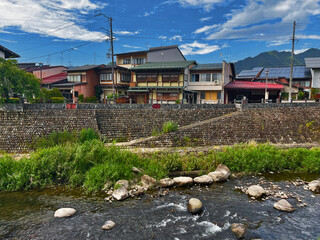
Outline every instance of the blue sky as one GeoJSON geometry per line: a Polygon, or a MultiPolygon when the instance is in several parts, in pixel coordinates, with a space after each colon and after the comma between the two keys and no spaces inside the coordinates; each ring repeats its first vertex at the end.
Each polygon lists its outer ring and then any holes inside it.
{"type": "Polygon", "coordinates": [[[320,1],[310,0],[212,0],[150,0],[146,1],[138,0],[106,0],[102,1],[94,0],[0,0],[0,44],[21,55],[19,62],[39,62],[52,65],[77,65],[109,63],[111,59],[106,57],[106,53],[110,47],[102,28],[108,28],[108,23],[103,16],[95,17],[95,11],[100,11],[104,14],[113,18],[113,28],[116,39],[114,46],[115,53],[144,50],[150,47],[154,47],[170,45],[178,45],[188,60],[195,60],[199,63],[220,62],[224,60],[231,62],[254,56],[262,52],[274,50],[283,51],[290,51],[293,21],[297,21],[296,34],[296,54],[312,47],[320,49],[320,1]]]}

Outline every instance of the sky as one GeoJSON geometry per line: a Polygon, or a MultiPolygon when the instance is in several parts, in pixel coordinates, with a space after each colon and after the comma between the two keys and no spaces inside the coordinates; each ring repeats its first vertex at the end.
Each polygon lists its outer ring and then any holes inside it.
{"type": "Polygon", "coordinates": [[[54,65],[77,66],[89,64],[103,64],[108,63],[112,60],[107,55],[110,49],[110,43],[107,32],[111,30],[108,17],[112,18],[114,37],[114,54],[120,53],[145,50],[151,47],[178,45],[180,49],[188,60],[195,60],[199,63],[214,63],[223,61],[234,62],[249,57],[253,57],[262,52],[275,50],[282,51],[291,51],[293,27],[293,22],[296,21],[295,53],[299,53],[311,48],[320,48],[320,1],[311,0],[162,0],[37,0],[0,0],[0,44],[20,55],[19,62],[30,62],[54,65]]]}

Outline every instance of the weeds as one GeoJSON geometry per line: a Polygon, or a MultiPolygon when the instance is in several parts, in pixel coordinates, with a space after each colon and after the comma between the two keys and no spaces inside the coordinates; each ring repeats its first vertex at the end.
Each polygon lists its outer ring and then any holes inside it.
{"type": "Polygon", "coordinates": [[[163,133],[168,133],[178,130],[178,126],[177,123],[176,123],[173,121],[167,121],[169,122],[165,122],[163,125],[163,133]]]}

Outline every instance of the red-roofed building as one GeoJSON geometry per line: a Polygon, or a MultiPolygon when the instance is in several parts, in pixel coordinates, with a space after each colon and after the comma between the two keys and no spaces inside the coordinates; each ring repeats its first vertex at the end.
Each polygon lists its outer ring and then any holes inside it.
{"type": "Polygon", "coordinates": [[[67,73],[65,72],[61,72],[63,73],[59,73],[48,77],[43,78],[41,84],[44,87],[51,88],[53,84],[63,83],[67,82],[67,73]]]}
{"type": "MultiPolygon", "coordinates": [[[[228,83],[228,84],[224,86],[226,94],[225,97],[227,98],[225,99],[227,103],[232,103],[236,98],[236,100],[240,100],[244,97],[246,97],[248,103],[260,103],[262,98],[263,100],[265,97],[266,83],[259,82],[239,81],[233,81],[228,83]]],[[[267,86],[267,91],[269,95],[269,99],[275,102],[275,101],[280,100],[280,96],[281,90],[282,92],[284,88],[282,84],[278,84],[268,83],[267,86]]]]}

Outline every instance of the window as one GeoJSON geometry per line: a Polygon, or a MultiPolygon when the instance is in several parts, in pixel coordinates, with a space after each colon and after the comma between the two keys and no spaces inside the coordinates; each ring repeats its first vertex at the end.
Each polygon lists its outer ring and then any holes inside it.
{"type": "Polygon", "coordinates": [[[177,93],[157,93],[157,99],[158,101],[165,100],[179,100],[179,94],[177,93]]]}
{"type": "Polygon", "coordinates": [[[145,82],[143,81],[148,82],[146,81],[150,82],[154,82],[157,81],[157,74],[137,74],[136,78],[137,82],[145,82]]]}
{"type": "Polygon", "coordinates": [[[128,74],[121,73],[121,81],[124,82],[130,82],[131,80],[131,76],[132,75],[128,74]]]}
{"type": "Polygon", "coordinates": [[[200,75],[198,74],[192,74],[191,82],[199,82],[200,75]]]}
{"type": "Polygon", "coordinates": [[[215,80],[220,81],[222,80],[222,74],[220,73],[213,73],[212,76],[212,80],[215,81],[215,80]]]}
{"type": "Polygon", "coordinates": [[[201,92],[201,97],[200,95],[201,99],[205,99],[205,92],[201,92]]]}
{"type": "Polygon", "coordinates": [[[123,59],[123,64],[131,64],[131,59],[129,58],[127,59],[123,59]]]}
{"type": "Polygon", "coordinates": [[[204,82],[210,82],[211,80],[211,74],[201,74],[201,81],[204,82]]]}
{"type": "Polygon", "coordinates": [[[71,76],[67,76],[67,80],[70,82],[81,82],[81,75],[75,75],[71,76]]]}
{"type": "Polygon", "coordinates": [[[104,74],[100,74],[100,80],[101,82],[108,81],[112,81],[112,73],[106,73],[104,74]]]}
{"type": "Polygon", "coordinates": [[[217,92],[217,99],[220,100],[221,98],[221,92],[219,92],[221,91],[217,92]]]}
{"type": "Polygon", "coordinates": [[[162,81],[179,81],[179,75],[177,74],[163,74],[162,77],[162,81]]]}
{"type": "Polygon", "coordinates": [[[135,64],[139,65],[140,64],[144,64],[145,62],[145,58],[136,58],[134,61],[135,64]]]}

